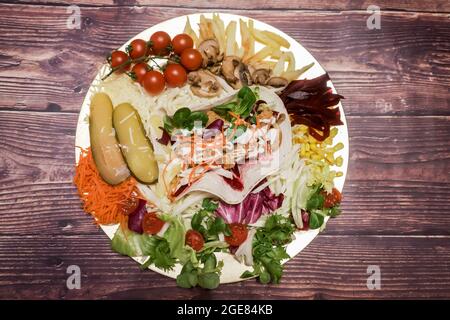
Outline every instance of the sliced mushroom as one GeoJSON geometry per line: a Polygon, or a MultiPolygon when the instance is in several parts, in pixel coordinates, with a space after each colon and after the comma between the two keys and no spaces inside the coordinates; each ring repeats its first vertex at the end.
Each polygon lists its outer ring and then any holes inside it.
{"type": "Polygon", "coordinates": [[[235,56],[227,56],[223,59],[221,71],[227,82],[235,89],[239,89],[244,85],[248,85],[252,84],[252,81],[249,70],[245,64],[241,62],[240,58],[235,56]]]}
{"type": "Polygon", "coordinates": [[[288,80],[282,77],[272,77],[267,81],[267,85],[274,87],[280,87],[287,86],[288,84],[288,80]]]}
{"type": "Polygon", "coordinates": [[[207,39],[200,43],[200,44],[197,49],[201,53],[203,60],[203,67],[211,66],[212,65],[216,64],[222,60],[223,56],[220,52],[220,46],[216,39],[207,39]]]}
{"type": "Polygon", "coordinates": [[[252,72],[251,71],[251,76],[253,83],[258,84],[265,85],[268,81],[271,75],[271,70],[269,69],[257,69],[252,72]]]}
{"type": "Polygon", "coordinates": [[[190,85],[191,91],[196,95],[202,97],[206,97],[211,98],[220,95],[221,91],[222,91],[222,87],[214,75],[210,72],[206,70],[199,70],[197,71],[193,71],[188,74],[188,82],[190,85]]]}

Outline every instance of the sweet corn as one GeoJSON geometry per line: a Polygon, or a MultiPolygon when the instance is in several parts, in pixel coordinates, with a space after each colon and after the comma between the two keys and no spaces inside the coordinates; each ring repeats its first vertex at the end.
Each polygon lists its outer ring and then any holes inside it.
{"type": "Polygon", "coordinates": [[[343,176],[343,172],[340,172],[340,171],[336,173],[336,177],[342,177],[343,176]]]}

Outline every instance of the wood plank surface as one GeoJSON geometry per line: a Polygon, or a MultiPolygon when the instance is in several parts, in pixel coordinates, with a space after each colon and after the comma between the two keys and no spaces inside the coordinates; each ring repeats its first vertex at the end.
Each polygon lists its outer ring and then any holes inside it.
{"type": "Polygon", "coordinates": [[[320,1],[320,2],[304,0],[245,0],[247,1],[233,0],[224,1],[218,0],[192,0],[188,1],[182,0],[174,0],[169,2],[158,0],[134,0],[128,1],[106,0],[98,0],[94,2],[87,0],[26,0],[2,0],[0,2],[9,3],[13,2],[26,4],[67,5],[76,4],[82,6],[101,7],[110,6],[145,6],[169,8],[176,8],[180,7],[189,8],[194,8],[199,10],[220,9],[234,9],[239,8],[239,10],[257,9],[276,10],[310,10],[325,11],[329,10],[334,11],[365,10],[371,5],[376,5],[386,11],[408,11],[441,12],[450,12],[450,5],[448,1],[442,0],[429,1],[411,0],[379,0],[375,2],[368,0],[354,0],[320,1]]]}
{"type": "MultiPolygon", "coordinates": [[[[450,217],[443,207],[450,207],[450,125],[450,117],[391,117],[365,118],[349,116],[348,120],[351,150],[347,181],[344,190],[343,215],[329,223],[327,234],[411,234],[450,235],[450,217]],[[415,136],[418,128],[426,128],[427,135],[415,136]]],[[[1,111],[0,116],[1,157],[0,186],[0,215],[2,219],[0,234],[66,234],[95,233],[99,232],[92,224],[92,220],[81,211],[80,202],[71,183],[74,163],[74,140],[77,114],[21,112],[1,111]]]]}
{"type": "Polygon", "coordinates": [[[449,106],[450,70],[450,5],[449,1],[383,0],[375,3],[382,8],[381,30],[368,30],[366,25],[368,1],[237,1],[148,1],[77,0],[69,2],[81,5],[82,27],[79,31],[66,28],[68,0],[18,1],[0,1],[0,299],[115,299],[122,298],[175,299],[247,299],[450,298],[450,110],[449,106]],[[344,191],[343,214],[329,222],[326,230],[295,258],[288,263],[281,285],[262,285],[253,280],[219,287],[214,292],[200,289],[188,290],[177,288],[174,281],[150,271],[141,272],[135,262],[112,252],[107,238],[82,211],[72,180],[74,169],[74,141],[78,112],[90,83],[106,54],[149,26],[177,16],[206,11],[221,11],[247,15],[273,25],[292,36],[308,49],[330,74],[337,91],[347,97],[343,102],[347,117],[350,140],[350,162],[344,191]],[[67,265],[79,265],[82,273],[82,290],[68,290],[65,284],[67,265]],[[378,265],[381,269],[381,290],[369,290],[366,285],[368,265],[378,265]]]}
{"type": "MultiPolygon", "coordinates": [[[[358,12],[335,12],[327,13],[288,11],[266,11],[256,10],[248,12],[250,16],[271,24],[292,36],[307,48],[319,61],[330,74],[338,91],[345,96],[351,98],[344,101],[346,112],[350,115],[450,115],[448,92],[450,84],[450,25],[446,14],[388,13],[382,15],[382,30],[368,30],[366,24],[367,14],[358,12]]],[[[0,26],[0,62],[1,94],[0,109],[9,110],[63,111],[77,112],[98,67],[102,64],[107,53],[147,27],[176,16],[198,12],[193,9],[172,9],[125,7],[82,8],[82,27],[79,31],[66,29],[66,7],[7,5],[1,5],[0,12],[2,19],[0,26]],[[30,21],[29,16],[36,17],[30,21]]]]}
{"type": "Polygon", "coordinates": [[[262,285],[254,280],[220,286],[213,291],[198,289],[181,289],[176,287],[175,281],[150,271],[141,271],[136,263],[127,257],[121,256],[111,251],[109,241],[100,235],[66,236],[0,236],[0,297],[12,298],[89,299],[131,299],[135,298],[166,299],[324,299],[361,298],[447,298],[450,285],[450,242],[448,238],[357,236],[320,236],[295,258],[287,263],[282,282],[278,285],[262,285]],[[67,276],[66,270],[69,265],[76,265],[81,268],[81,290],[67,290],[66,283],[67,276]],[[368,290],[367,285],[367,269],[368,265],[379,265],[381,272],[381,290],[368,290]]]}

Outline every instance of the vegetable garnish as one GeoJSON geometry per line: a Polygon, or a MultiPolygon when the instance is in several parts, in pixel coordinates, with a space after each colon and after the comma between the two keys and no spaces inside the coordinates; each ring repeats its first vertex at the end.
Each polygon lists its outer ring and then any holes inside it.
{"type": "Polygon", "coordinates": [[[114,224],[119,223],[126,226],[128,219],[128,215],[122,213],[121,205],[129,201],[129,198],[139,198],[140,194],[136,186],[136,180],[132,177],[127,178],[126,180],[115,186],[110,185],[102,179],[95,165],[92,154],[91,148],[84,149],[80,147],[81,151],[78,164],[76,168],[74,179],[74,183],[77,187],[78,193],[83,203],[83,210],[95,217],[95,223],[100,224],[114,224]]]}
{"type": "Polygon", "coordinates": [[[295,228],[288,218],[275,214],[270,216],[269,216],[265,223],[264,227],[260,228],[256,231],[255,237],[253,241],[253,258],[254,260],[252,272],[247,271],[242,274],[241,278],[247,278],[255,276],[258,276],[261,283],[279,283],[282,275],[283,269],[281,262],[285,259],[290,258],[285,249],[286,244],[292,241],[293,232],[295,231],[295,228]]]}
{"type": "Polygon", "coordinates": [[[310,134],[319,141],[323,141],[329,136],[330,130],[330,126],[342,125],[339,109],[336,105],[344,98],[341,95],[332,93],[331,88],[326,84],[330,79],[327,73],[311,80],[294,80],[280,93],[280,97],[283,101],[290,115],[292,124],[303,124],[308,126],[310,134]]]}

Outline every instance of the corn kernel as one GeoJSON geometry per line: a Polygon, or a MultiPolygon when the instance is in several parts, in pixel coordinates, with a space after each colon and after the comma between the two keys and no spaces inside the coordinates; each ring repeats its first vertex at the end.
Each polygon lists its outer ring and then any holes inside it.
{"type": "Polygon", "coordinates": [[[343,176],[343,172],[337,172],[336,175],[336,177],[342,177],[343,176]]]}
{"type": "Polygon", "coordinates": [[[340,155],[337,159],[336,157],[336,165],[339,167],[341,167],[343,163],[343,159],[340,155]]]}
{"type": "Polygon", "coordinates": [[[333,149],[334,149],[335,153],[336,152],[344,148],[344,147],[343,143],[339,143],[335,145],[333,149]]]}
{"type": "Polygon", "coordinates": [[[316,144],[312,143],[308,145],[311,147],[309,148],[313,151],[316,151],[317,149],[317,148],[316,144]]]}
{"type": "Polygon", "coordinates": [[[321,161],[321,157],[319,155],[315,154],[314,153],[311,157],[311,159],[319,161],[320,159],[321,161]]]}
{"type": "Polygon", "coordinates": [[[326,161],[328,161],[329,164],[333,164],[335,163],[335,159],[334,158],[331,154],[331,156],[327,154],[325,157],[326,161]]]}
{"type": "Polygon", "coordinates": [[[337,135],[338,131],[338,128],[335,127],[331,129],[330,133],[330,137],[333,138],[337,135]]]}
{"type": "Polygon", "coordinates": [[[310,151],[310,147],[309,143],[305,143],[304,145],[305,149],[305,151],[310,151]]]}

